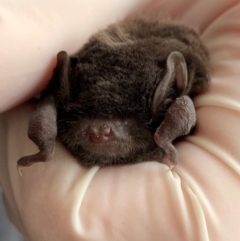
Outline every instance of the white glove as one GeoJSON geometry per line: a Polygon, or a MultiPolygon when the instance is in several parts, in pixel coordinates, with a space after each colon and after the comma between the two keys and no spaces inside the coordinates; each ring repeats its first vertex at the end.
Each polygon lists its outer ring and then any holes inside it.
{"type": "MultiPolygon", "coordinates": [[[[2,114],[0,118],[0,184],[4,193],[6,207],[12,221],[29,241],[130,241],[180,241],[216,240],[221,241],[238,241],[240,236],[240,213],[239,209],[240,197],[239,187],[240,177],[239,159],[240,155],[239,141],[240,131],[240,86],[239,82],[240,70],[240,5],[232,1],[210,1],[206,0],[198,1],[157,1],[163,11],[181,22],[197,27],[210,53],[211,61],[211,74],[212,84],[209,90],[195,99],[197,110],[197,128],[193,135],[176,144],[179,155],[180,163],[173,171],[169,171],[166,165],[156,162],[149,162],[126,166],[87,169],[80,166],[76,160],[58,143],[52,160],[45,163],[38,163],[23,169],[23,178],[17,172],[17,160],[23,156],[36,153],[37,148],[27,137],[29,115],[35,107],[35,103],[30,102],[2,114]]],[[[4,111],[28,99],[43,89],[50,77],[55,63],[54,57],[58,51],[65,50],[71,53],[77,50],[86,40],[89,35],[134,7],[138,1],[117,0],[113,2],[109,0],[99,1],[49,0],[49,2],[20,0],[16,3],[1,0],[0,5],[2,10],[0,25],[2,29],[0,68],[1,66],[0,110],[4,111]]]]}

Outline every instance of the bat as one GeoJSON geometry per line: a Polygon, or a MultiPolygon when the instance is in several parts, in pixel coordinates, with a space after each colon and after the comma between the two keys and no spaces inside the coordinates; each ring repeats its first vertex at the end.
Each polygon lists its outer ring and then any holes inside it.
{"type": "Polygon", "coordinates": [[[122,21],[96,33],[89,40],[78,52],[70,56],[64,51],[57,53],[57,66],[46,90],[43,92],[37,108],[30,117],[28,136],[39,147],[39,152],[33,155],[23,157],[18,160],[18,166],[29,166],[37,162],[44,162],[52,159],[56,137],[84,166],[90,167],[96,165],[101,166],[126,164],[152,160],[161,161],[165,154],[173,165],[178,164],[178,154],[172,143],[177,138],[188,134],[196,122],[196,115],[194,106],[191,98],[196,94],[207,88],[209,84],[209,55],[198,35],[193,29],[179,24],[168,22],[151,21],[140,17],[134,19],[122,21]]]}

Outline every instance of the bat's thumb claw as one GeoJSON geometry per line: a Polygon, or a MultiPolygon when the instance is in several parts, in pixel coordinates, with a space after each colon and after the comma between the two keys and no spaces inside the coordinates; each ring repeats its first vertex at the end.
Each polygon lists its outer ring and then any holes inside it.
{"type": "Polygon", "coordinates": [[[20,176],[23,177],[23,175],[22,171],[23,167],[18,164],[17,165],[17,169],[20,176]]]}
{"type": "Polygon", "coordinates": [[[171,161],[169,164],[165,163],[168,167],[169,168],[163,171],[165,172],[169,172],[173,170],[175,168],[176,164],[173,164],[171,161]]]}
{"type": "Polygon", "coordinates": [[[169,171],[172,171],[175,167],[176,165],[172,163],[170,163],[169,166],[169,171]]]}
{"type": "Polygon", "coordinates": [[[178,160],[178,153],[174,146],[173,147],[172,143],[168,142],[162,142],[161,145],[159,145],[164,151],[168,160],[169,160],[168,163],[169,161],[168,167],[169,165],[169,171],[172,171],[176,165],[177,165],[179,161],[178,160]]]}

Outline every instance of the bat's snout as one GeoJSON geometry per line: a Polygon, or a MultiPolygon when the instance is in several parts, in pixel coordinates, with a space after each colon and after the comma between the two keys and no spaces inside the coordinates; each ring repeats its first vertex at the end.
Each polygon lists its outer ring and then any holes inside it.
{"type": "Polygon", "coordinates": [[[130,136],[130,131],[133,127],[133,123],[131,120],[95,119],[94,120],[86,119],[81,121],[81,123],[78,130],[75,133],[76,140],[77,145],[79,145],[84,149],[96,154],[107,155],[119,155],[119,153],[125,153],[126,146],[133,140],[130,136]]]}
{"type": "Polygon", "coordinates": [[[107,124],[99,125],[95,125],[93,124],[88,127],[88,133],[90,141],[97,144],[103,144],[109,142],[113,137],[113,132],[112,128],[108,125],[107,124]]]}

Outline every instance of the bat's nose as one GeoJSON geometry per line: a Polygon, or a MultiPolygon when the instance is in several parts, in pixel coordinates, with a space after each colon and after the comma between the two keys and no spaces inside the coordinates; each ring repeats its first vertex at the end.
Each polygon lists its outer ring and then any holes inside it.
{"type": "Polygon", "coordinates": [[[90,140],[95,143],[99,143],[99,144],[108,142],[111,138],[112,134],[112,128],[109,126],[105,124],[100,126],[95,126],[93,125],[89,126],[88,132],[90,140]]]}

